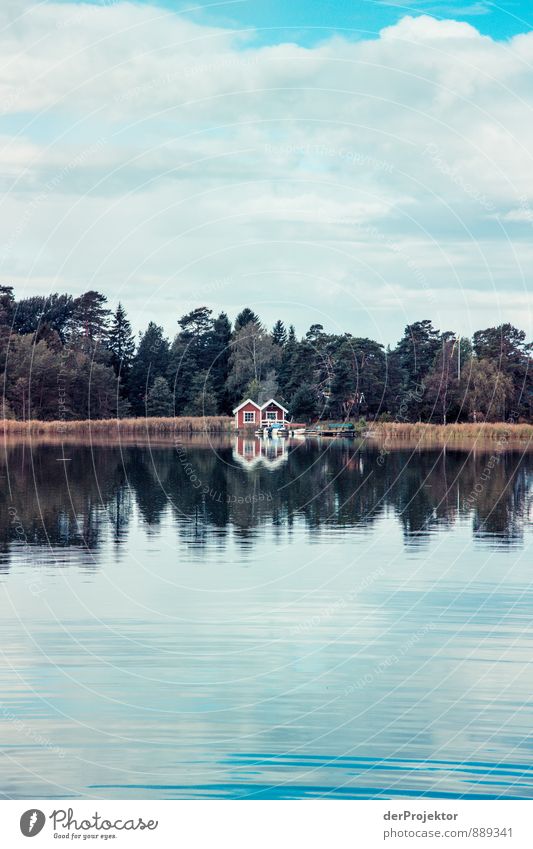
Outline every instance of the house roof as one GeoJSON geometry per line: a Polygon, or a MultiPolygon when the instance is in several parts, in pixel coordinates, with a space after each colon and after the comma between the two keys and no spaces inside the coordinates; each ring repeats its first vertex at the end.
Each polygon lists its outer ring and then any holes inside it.
{"type": "Polygon", "coordinates": [[[276,405],[279,408],[284,412],[287,413],[289,412],[285,407],[273,398],[262,405],[260,409],[263,410],[268,406],[272,404],[276,405]]]}
{"type": "Polygon", "coordinates": [[[233,410],[233,415],[236,415],[241,409],[249,404],[252,404],[256,409],[261,410],[262,408],[255,402],[252,399],[248,398],[248,399],[244,401],[237,407],[233,410]]]}

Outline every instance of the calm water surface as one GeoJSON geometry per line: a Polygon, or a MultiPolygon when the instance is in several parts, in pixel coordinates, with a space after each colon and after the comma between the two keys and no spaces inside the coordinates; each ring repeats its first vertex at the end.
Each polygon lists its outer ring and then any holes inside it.
{"type": "Polygon", "coordinates": [[[236,443],[106,447],[19,444],[2,448],[0,460],[0,603],[1,607],[0,792],[9,798],[400,797],[533,798],[532,453],[490,451],[381,451],[356,444],[240,441],[236,443]]]}

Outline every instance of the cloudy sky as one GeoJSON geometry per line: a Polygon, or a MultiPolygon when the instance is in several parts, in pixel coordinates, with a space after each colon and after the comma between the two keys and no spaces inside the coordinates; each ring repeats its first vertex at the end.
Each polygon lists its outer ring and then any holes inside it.
{"type": "Polygon", "coordinates": [[[303,333],[312,322],[393,343],[407,323],[430,316],[438,327],[467,333],[510,320],[532,335],[533,207],[533,13],[528,2],[380,2],[376,0],[242,0],[210,3],[148,2],[40,2],[0,0],[0,196],[2,282],[14,284],[18,295],[99,288],[113,304],[122,299],[137,330],[153,317],[173,334],[180,314],[202,303],[233,316],[244,303],[257,309],[268,325],[281,316],[303,333]]]}

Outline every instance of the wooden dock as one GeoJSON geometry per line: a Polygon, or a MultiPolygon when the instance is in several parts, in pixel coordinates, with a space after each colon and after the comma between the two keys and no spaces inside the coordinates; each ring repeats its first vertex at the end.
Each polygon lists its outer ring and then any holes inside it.
{"type": "Polygon", "coordinates": [[[327,424],[314,425],[306,429],[305,434],[307,436],[316,436],[332,438],[333,437],[355,437],[357,433],[354,423],[325,423],[327,424]]]}

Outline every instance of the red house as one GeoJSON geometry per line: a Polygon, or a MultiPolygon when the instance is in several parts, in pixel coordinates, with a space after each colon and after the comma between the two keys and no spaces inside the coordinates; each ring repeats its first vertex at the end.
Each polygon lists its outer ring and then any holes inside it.
{"type": "Polygon", "coordinates": [[[281,424],[285,426],[288,410],[274,399],[271,399],[261,406],[261,423],[263,427],[267,426],[271,426],[275,424],[281,424]]]}
{"type": "Polygon", "coordinates": [[[250,399],[248,399],[232,411],[235,417],[235,426],[237,430],[241,430],[253,427],[257,428],[271,427],[274,425],[281,425],[285,426],[288,413],[287,409],[274,399],[271,399],[261,406],[250,399]]]}
{"type": "Polygon", "coordinates": [[[233,410],[235,418],[235,426],[237,430],[254,427],[257,428],[261,426],[261,407],[249,398],[233,410]]]}

